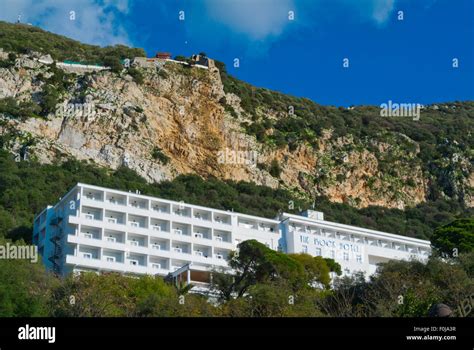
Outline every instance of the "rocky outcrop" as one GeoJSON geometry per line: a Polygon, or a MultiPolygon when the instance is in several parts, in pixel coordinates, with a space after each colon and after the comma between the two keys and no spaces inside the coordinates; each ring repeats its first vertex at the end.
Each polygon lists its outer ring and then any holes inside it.
{"type": "MultiPolygon", "coordinates": [[[[371,205],[402,208],[423,202],[427,196],[427,181],[419,163],[415,161],[419,149],[409,152],[402,150],[397,142],[387,143],[372,141],[370,145],[350,137],[334,138],[331,130],[327,130],[316,148],[303,144],[291,152],[287,146],[278,149],[260,143],[253,137],[246,134],[241,126],[244,115],[238,96],[225,93],[218,70],[186,67],[170,61],[159,66],[137,68],[145,78],[143,84],[138,84],[125,72],[120,75],[107,71],[69,75],[71,83],[55,113],[51,113],[47,118],[33,118],[19,120],[2,115],[1,133],[16,133],[17,141],[10,144],[11,151],[18,153],[24,139],[28,139],[28,153],[40,161],[47,163],[71,156],[81,160],[88,160],[113,170],[124,165],[134,170],[150,182],[171,179],[180,174],[192,173],[226,179],[250,181],[275,188],[281,186],[308,196],[326,195],[332,201],[348,203],[360,207],[371,205]],[[270,174],[270,165],[275,159],[282,170],[279,179],[270,174]],[[396,154],[396,160],[389,172],[381,170],[382,163],[396,154]],[[237,116],[230,115],[225,105],[231,106],[237,116]]],[[[0,68],[0,98],[12,97],[19,101],[37,101],[45,85],[38,76],[50,74],[50,67],[32,57],[24,56],[17,59],[19,67],[0,68]]],[[[469,179],[472,188],[474,180],[471,172],[469,179]]]]}

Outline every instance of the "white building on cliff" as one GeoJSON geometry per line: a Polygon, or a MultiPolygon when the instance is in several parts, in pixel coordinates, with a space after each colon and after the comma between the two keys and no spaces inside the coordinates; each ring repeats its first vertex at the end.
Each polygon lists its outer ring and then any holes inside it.
{"type": "Polygon", "coordinates": [[[430,253],[430,242],[418,239],[326,221],[321,212],[307,211],[302,216],[283,213],[276,219],[270,219],[204,207],[111,189],[78,183],[58,203],[43,210],[34,220],[33,241],[37,246],[47,268],[61,275],[65,275],[72,272],[89,271],[101,272],[112,271],[133,275],[148,274],[165,276],[170,275],[196,285],[209,283],[211,276],[211,270],[219,267],[226,268],[228,255],[242,241],[255,239],[270,248],[288,253],[306,253],[335,259],[342,267],[344,275],[362,271],[369,275],[375,272],[378,263],[390,260],[426,259],[430,253]]]}

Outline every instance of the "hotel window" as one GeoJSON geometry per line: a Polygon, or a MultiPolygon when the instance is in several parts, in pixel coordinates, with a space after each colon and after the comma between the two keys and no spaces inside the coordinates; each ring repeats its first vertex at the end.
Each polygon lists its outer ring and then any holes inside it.
{"type": "Polygon", "coordinates": [[[321,248],[316,248],[316,256],[322,256],[322,252],[321,248]]]}
{"type": "Polygon", "coordinates": [[[344,252],[343,255],[343,259],[346,261],[350,260],[349,259],[349,253],[344,252]]]}
{"type": "Polygon", "coordinates": [[[356,259],[358,263],[362,263],[362,255],[358,255],[357,254],[356,259]]]}
{"type": "Polygon", "coordinates": [[[308,252],[308,247],[306,245],[302,245],[302,253],[303,253],[307,254],[308,252]]]}
{"type": "Polygon", "coordinates": [[[330,252],[330,258],[335,259],[335,252],[336,251],[332,250],[330,252]]]}

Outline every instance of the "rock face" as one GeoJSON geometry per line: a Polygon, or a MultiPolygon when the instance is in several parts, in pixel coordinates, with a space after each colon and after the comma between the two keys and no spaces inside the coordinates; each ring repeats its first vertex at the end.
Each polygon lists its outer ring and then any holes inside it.
{"type": "MultiPolygon", "coordinates": [[[[138,84],[125,72],[119,75],[108,71],[69,75],[70,86],[61,97],[62,104],[45,118],[30,118],[19,120],[1,114],[0,132],[15,135],[16,139],[8,147],[16,154],[28,139],[28,154],[42,162],[49,163],[71,156],[81,160],[89,160],[105,167],[115,169],[124,165],[134,170],[150,182],[171,179],[180,174],[192,173],[226,179],[250,181],[275,188],[281,186],[312,196],[325,195],[332,201],[348,203],[358,207],[373,205],[402,208],[426,201],[428,179],[424,176],[420,164],[410,165],[402,161],[417,158],[417,149],[410,153],[402,152],[396,142],[390,143],[375,142],[370,146],[377,149],[377,155],[358,140],[348,137],[334,138],[330,129],[319,141],[318,147],[303,145],[290,151],[288,147],[276,148],[259,143],[255,138],[246,134],[241,126],[243,115],[239,97],[233,94],[225,94],[218,69],[190,68],[170,61],[158,66],[137,68],[144,77],[142,84],[138,84]],[[380,162],[394,154],[401,154],[393,165],[397,174],[388,175],[380,170],[380,162]],[[270,175],[269,166],[275,159],[281,168],[280,179],[270,175]],[[227,105],[232,107],[236,115],[232,116],[222,102],[224,96],[227,105]]],[[[19,67],[0,68],[0,99],[12,97],[18,101],[37,101],[46,84],[38,77],[51,75],[49,65],[27,56],[17,58],[19,67]]],[[[465,197],[466,203],[474,204],[471,197],[465,197]]],[[[469,179],[471,187],[474,182],[472,172],[469,179]]]]}

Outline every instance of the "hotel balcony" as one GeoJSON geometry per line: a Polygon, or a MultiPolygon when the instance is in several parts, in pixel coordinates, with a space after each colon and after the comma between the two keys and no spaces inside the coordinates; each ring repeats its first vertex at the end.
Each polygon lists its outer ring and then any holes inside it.
{"type": "Polygon", "coordinates": [[[172,212],[175,216],[191,218],[191,208],[186,207],[179,205],[174,204],[173,206],[172,204],[172,212]]]}
{"type": "Polygon", "coordinates": [[[166,203],[156,202],[158,201],[152,201],[151,204],[151,210],[158,213],[169,214],[170,214],[170,205],[166,203]]]}
{"type": "Polygon", "coordinates": [[[210,229],[209,228],[194,226],[193,231],[193,237],[197,239],[206,240],[212,240],[212,234],[210,229]]]}
{"type": "Polygon", "coordinates": [[[104,196],[103,191],[101,191],[90,189],[85,189],[83,195],[85,199],[93,201],[102,202],[103,202],[104,198],[104,196]]]}
{"type": "Polygon", "coordinates": [[[113,193],[107,193],[106,196],[106,202],[112,205],[121,206],[126,206],[127,201],[127,197],[125,195],[121,195],[113,193]]]}
{"type": "Polygon", "coordinates": [[[213,213],[213,220],[215,223],[227,226],[231,225],[232,219],[231,221],[231,216],[227,214],[217,213],[213,213]]]}
{"type": "Polygon", "coordinates": [[[139,260],[126,258],[124,262],[116,261],[111,261],[114,259],[107,259],[107,260],[95,258],[85,258],[81,256],[66,255],[65,262],[66,265],[71,265],[75,268],[82,268],[94,269],[98,271],[108,271],[121,273],[144,274],[154,275],[157,274],[165,276],[169,271],[166,264],[159,266],[152,266],[152,262],[147,265],[142,265],[139,260]]]}
{"type": "Polygon", "coordinates": [[[140,216],[128,214],[128,224],[130,227],[147,229],[148,227],[148,221],[147,217],[140,216]]]}
{"type": "Polygon", "coordinates": [[[213,212],[200,209],[193,208],[192,211],[192,217],[195,219],[207,222],[211,222],[212,220],[212,213],[213,212]]]}
{"type": "Polygon", "coordinates": [[[120,225],[125,225],[126,219],[126,214],[122,212],[118,212],[107,210],[105,210],[105,212],[104,216],[105,216],[104,220],[107,224],[120,225]]]}
{"type": "Polygon", "coordinates": [[[129,206],[137,209],[148,210],[149,208],[149,201],[145,199],[139,198],[141,197],[136,197],[130,196],[129,199],[128,204],[129,206]]]}
{"type": "Polygon", "coordinates": [[[102,210],[100,209],[89,207],[83,206],[82,208],[81,217],[87,220],[96,221],[102,221],[103,216],[102,215],[102,210]]]}

